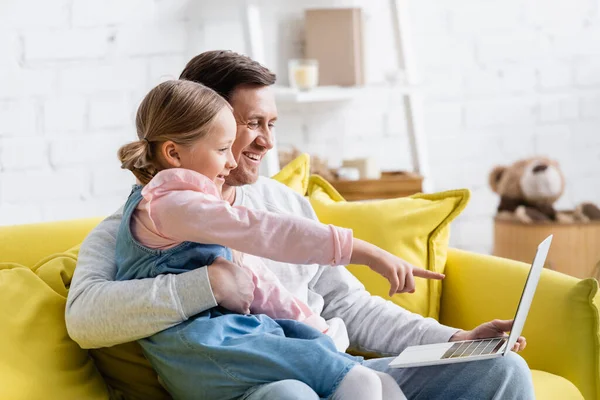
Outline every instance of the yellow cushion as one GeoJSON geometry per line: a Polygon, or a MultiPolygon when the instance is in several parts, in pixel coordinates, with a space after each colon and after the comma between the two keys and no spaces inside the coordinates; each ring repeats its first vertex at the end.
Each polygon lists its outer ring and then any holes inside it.
{"type": "Polygon", "coordinates": [[[1,381],[6,383],[0,385],[0,398],[16,400],[41,399],[108,399],[108,391],[104,382],[86,351],[81,349],[68,335],[64,320],[67,290],[75,267],[77,248],[67,253],[49,257],[30,268],[14,263],[0,263],[0,373],[1,381]]]}
{"type": "Polygon", "coordinates": [[[534,386],[535,394],[537,400],[552,400],[556,399],[565,400],[584,400],[584,397],[573,383],[563,377],[546,372],[537,370],[532,370],[532,377],[534,386]]]}
{"type": "MultiPolygon", "coordinates": [[[[467,189],[430,194],[418,194],[410,197],[362,202],[346,202],[338,192],[320,176],[312,176],[309,183],[308,197],[319,219],[323,222],[353,229],[355,237],[372,243],[402,258],[416,266],[443,273],[446,261],[449,236],[449,224],[465,207],[471,194],[467,189]]],[[[439,305],[442,285],[440,281],[416,278],[416,292],[411,294],[397,294],[389,298],[389,283],[386,279],[364,266],[351,265],[347,268],[362,282],[370,293],[388,299],[410,311],[438,319],[439,313],[439,305]]]]}
{"type": "Polygon", "coordinates": [[[289,187],[298,193],[304,196],[306,193],[308,186],[310,170],[310,158],[308,154],[302,154],[285,166],[276,174],[272,178],[280,182],[289,187]]]}

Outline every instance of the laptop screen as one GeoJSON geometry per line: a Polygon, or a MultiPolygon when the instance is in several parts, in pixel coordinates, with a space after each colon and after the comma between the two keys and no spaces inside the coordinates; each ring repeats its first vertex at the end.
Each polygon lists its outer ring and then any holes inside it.
{"type": "Polygon", "coordinates": [[[521,334],[539,281],[553,237],[553,235],[549,235],[543,242],[539,244],[527,278],[523,292],[518,305],[512,329],[506,346],[504,350],[504,354],[507,354],[514,345],[521,334]]]}

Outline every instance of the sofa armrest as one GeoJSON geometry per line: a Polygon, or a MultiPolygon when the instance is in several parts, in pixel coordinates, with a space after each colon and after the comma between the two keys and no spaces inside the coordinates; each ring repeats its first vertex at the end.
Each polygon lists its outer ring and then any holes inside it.
{"type": "MultiPolygon", "coordinates": [[[[549,270],[543,270],[523,332],[527,342],[527,348],[521,353],[531,368],[549,372],[566,378],[577,386],[586,399],[600,399],[600,359],[599,318],[600,298],[597,281],[591,278],[582,280],[549,270]]],[[[453,249],[449,249],[441,300],[440,320],[443,324],[464,329],[471,329],[484,322],[494,319],[513,319],[526,280],[530,265],[525,263],[453,249]]]]}

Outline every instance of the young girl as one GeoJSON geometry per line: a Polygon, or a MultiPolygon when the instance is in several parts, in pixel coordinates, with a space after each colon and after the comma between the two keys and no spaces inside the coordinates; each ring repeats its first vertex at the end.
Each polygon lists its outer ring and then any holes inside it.
{"type": "Polygon", "coordinates": [[[149,92],[140,105],[136,120],[139,141],[125,145],[118,151],[123,168],[130,169],[144,186],[135,185],[127,201],[117,239],[117,280],[140,279],[166,273],[178,273],[208,265],[220,256],[251,270],[256,288],[250,315],[235,314],[221,307],[216,307],[199,314],[180,324],[140,341],[141,347],[175,399],[238,399],[252,387],[280,380],[295,379],[307,383],[321,397],[365,399],[404,398],[395,381],[388,375],[370,370],[360,365],[361,359],[338,351],[332,339],[325,334],[329,328],[326,321],[286,290],[257,256],[284,262],[327,265],[366,264],[392,281],[397,282],[402,261],[374,246],[353,238],[351,230],[322,224],[308,219],[230,206],[220,195],[225,178],[236,165],[230,149],[236,134],[236,123],[229,104],[212,90],[196,83],[181,80],[164,82],[149,92]],[[249,254],[232,256],[230,248],[249,254]]]}

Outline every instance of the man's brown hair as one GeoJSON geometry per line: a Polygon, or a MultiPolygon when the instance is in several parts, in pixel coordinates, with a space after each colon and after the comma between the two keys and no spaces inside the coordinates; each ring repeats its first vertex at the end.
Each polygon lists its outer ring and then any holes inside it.
{"type": "Polygon", "coordinates": [[[246,85],[269,86],[274,84],[277,76],[259,63],[246,56],[231,51],[219,50],[214,50],[201,53],[190,60],[182,72],[179,79],[193,81],[204,85],[214,90],[229,102],[232,94],[236,87],[242,85],[246,85]]]}

